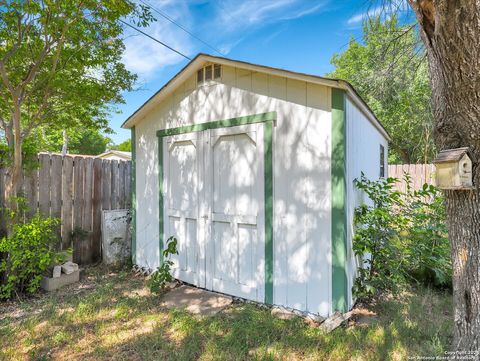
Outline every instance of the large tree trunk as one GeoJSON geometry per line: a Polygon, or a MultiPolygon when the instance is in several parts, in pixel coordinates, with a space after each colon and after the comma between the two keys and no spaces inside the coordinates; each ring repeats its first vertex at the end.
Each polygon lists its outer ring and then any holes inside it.
{"type": "Polygon", "coordinates": [[[469,154],[473,162],[473,179],[475,189],[463,191],[445,191],[448,230],[452,249],[454,302],[454,349],[480,351],[480,22],[480,0],[409,0],[416,14],[420,26],[422,39],[426,47],[429,63],[432,86],[432,101],[435,123],[435,142],[438,150],[469,146],[469,154]]]}
{"type": "Polygon", "coordinates": [[[480,259],[479,255],[480,227],[480,200],[478,191],[465,191],[461,192],[455,191],[445,191],[447,215],[447,220],[449,228],[449,235],[452,247],[454,311],[454,347],[459,350],[470,350],[475,351],[480,350],[480,259]]]}

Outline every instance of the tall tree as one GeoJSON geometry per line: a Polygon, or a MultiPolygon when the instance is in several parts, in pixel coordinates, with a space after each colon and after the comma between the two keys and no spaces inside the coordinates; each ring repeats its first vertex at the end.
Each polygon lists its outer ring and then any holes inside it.
{"type": "Polygon", "coordinates": [[[120,144],[111,146],[110,149],[114,150],[131,152],[131,148],[132,148],[130,139],[128,139],[121,143],[120,144]]]}
{"type": "Polygon", "coordinates": [[[335,66],[335,70],[327,75],[349,81],[360,94],[381,121],[391,136],[392,140],[390,148],[389,161],[393,163],[408,163],[427,162],[431,161],[434,154],[433,132],[433,117],[430,105],[431,90],[428,75],[428,67],[424,53],[417,47],[418,37],[414,32],[410,31],[412,25],[399,25],[395,15],[383,22],[378,16],[364,21],[362,43],[352,38],[346,50],[332,57],[331,63],[335,66]]]}
{"type": "Polygon", "coordinates": [[[0,105],[0,132],[5,138],[10,155],[7,173],[6,191],[8,200],[19,191],[23,160],[22,145],[36,127],[59,129],[77,127],[103,127],[107,125],[107,116],[113,104],[123,101],[121,91],[131,89],[135,76],[125,69],[121,61],[124,45],[121,38],[122,30],[120,19],[128,16],[139,25],[146,25],[152,18],[146,7],[138,7],[130,0],[97,0],[19,1],[1,1],[0,22],[0,105]]]}
{"type": "MultiPolygon", "coordinates": [[[[466,147],[473,163],[472,173],[474,186],[472,190],[448,190],[444,192],[448,227],[452,251],[454,314],[454,346],[457,350],[479,352],[480,348],[480,120],[480,0],[407,0],[415,14],[421,38],[427,55],[432,92],[431,102],[434,118],[434,140],[438,150],[466,147]]],[[[387,10],[397,7],[398,0],[380,0],[387,10]]],[[[480,358],[476,353],[475,358],[480,358]]]]}
{"type": "Polygon", "coordinates": [[[34,133],[35,137],[35,153],[41,151],[45,151],[57,153],[61,152],[65,143],[65,139],[64,135],[66,135],[67,145],[67,153],[72,154],[97,155],[105,152],[107,145],[111,142],[110,138],[102,134],[99,129],[92,128],[80,129],[76,129],[76,128],[63,131],[57,130],[51,131],[51,130],[43,128],[34,133]]]}

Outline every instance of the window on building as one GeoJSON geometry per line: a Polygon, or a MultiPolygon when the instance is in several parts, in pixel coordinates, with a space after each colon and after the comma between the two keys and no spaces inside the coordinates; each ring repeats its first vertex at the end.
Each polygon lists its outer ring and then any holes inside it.
{"type": "Polygon", "coordinates": [[[203,68],[197,71],[197,83],[200,84],[204,82],[204,70],[203,68]]]}
{"type": "Polygon", "coordinates": [[[219,64],[215,64],[211,65],[208,65],[197,71],[197,84],[200,85],[203,83],[210,81],[214,79],[220,79],[221,77],[221,65],[219,64]]]}
{"type": "Polygon", "coordinates": [[[380,145],[380,177],[385,177],[385,150],[383,145],[380,145]]]}
{"type": "Polygon", "coordinates": [[[221,65],[219,64],[214,64],[214,79],[218,79],[221,78],[221,65]]]}
{"type": "Polygon", "coordinates": [[[212,66],[210,65],[206,67],[205,68],[205,81],[212,80],[212,66]]]}

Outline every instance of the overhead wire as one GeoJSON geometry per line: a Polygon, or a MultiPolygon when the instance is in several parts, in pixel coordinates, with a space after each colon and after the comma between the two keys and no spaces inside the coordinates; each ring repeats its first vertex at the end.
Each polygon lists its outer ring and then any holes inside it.
{"type": "Polygon", "coordinates": [[[191,36],[219,54],[223,56],[226,55],[218,49],[202,39],[187,29],[164,12],[153,6],[151,4],[144,0],[138,0],[142,3],[157,13],[161,16],[175,25],[191,36]]]}
{"type": "Polygon", "coordinates": [[[165,43],[157,39],[149,34],[130,24],[120,19],[119,20],[120,22],[125,25],[131,28],[153,40],[167,48],[181,56],[189,60],[193,60],[191,58],[181,52],[177,50],[165,43]]]}

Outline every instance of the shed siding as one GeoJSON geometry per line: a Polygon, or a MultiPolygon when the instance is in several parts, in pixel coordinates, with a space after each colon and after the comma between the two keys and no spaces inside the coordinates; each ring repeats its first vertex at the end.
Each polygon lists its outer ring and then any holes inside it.
{"type": "Polygon", "coordinates": [[[136,125],[136,183],[137,211],[136,234],[137,264],[153,269],[159,266],[158,185],[158,147],[156,130],[274,111],[278,114],[274,130],[274,230],[274,303],[319,313],[325,316],[329,314],[331,301],[331,261],[330,257],[331,221],[331,186],[330,179],[331,131],[330,88],[230,67],[222,67],[222,82],[214,82],[196,87],[194,75],[136,125]]]}
{"type": "Polygon", "coordinates": [[[348,307],[351,308],[354,302],[351,291],[355,277],[358,265],[358,261],[352,251],[352,239],[354,232],[354,209],[363,203],[369,203],[369,199],[361,192],[356,189],[354,185],[354,178],[361,178],[361,172],[363,172],[367,178],[374,180],[379,179],[380,175],[380,145],[383,145],[385,149],[385,162],[387,162],[388,148],[388,141],[374,126],[368,119],[364,113],[347,97],[346,105],[347,119],[347,266],[348,288],[349,295],[348,300],[348,307]]]}

